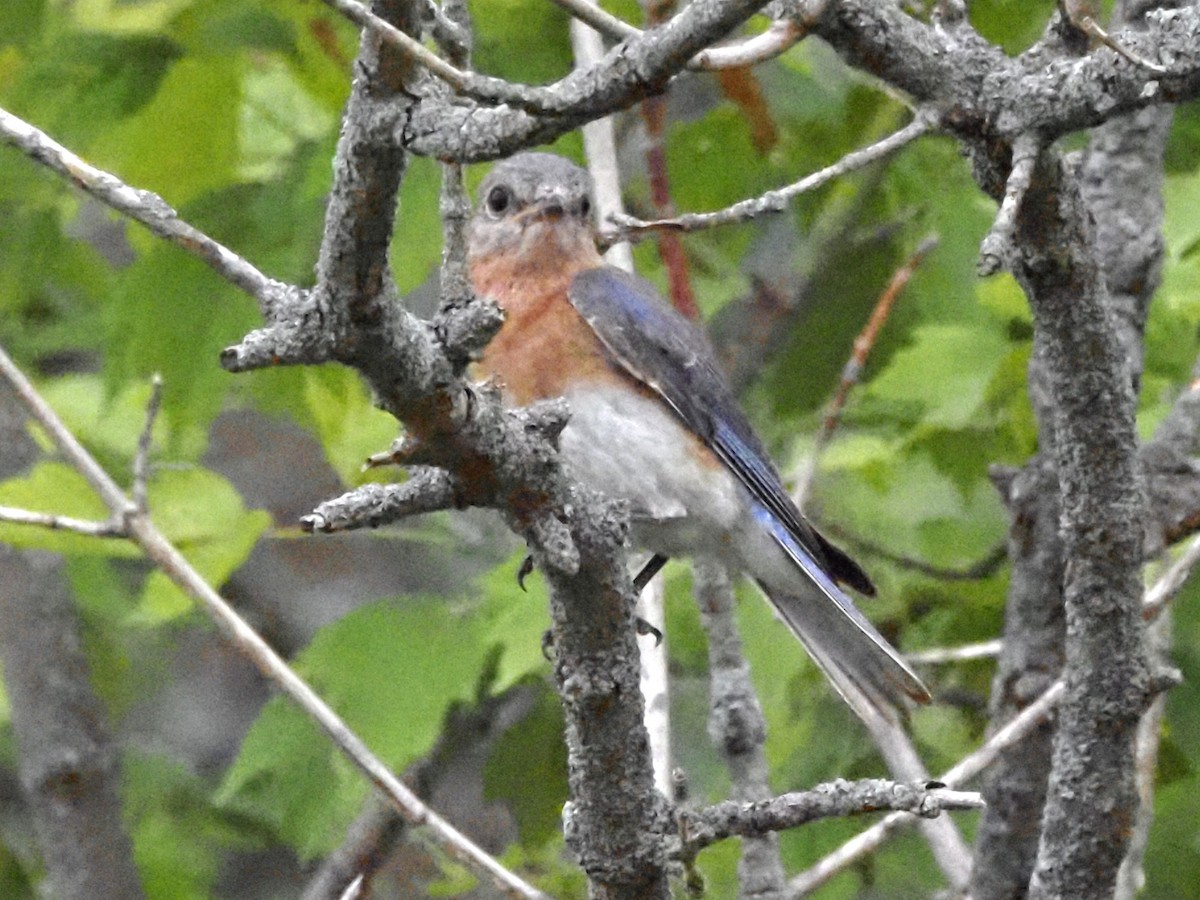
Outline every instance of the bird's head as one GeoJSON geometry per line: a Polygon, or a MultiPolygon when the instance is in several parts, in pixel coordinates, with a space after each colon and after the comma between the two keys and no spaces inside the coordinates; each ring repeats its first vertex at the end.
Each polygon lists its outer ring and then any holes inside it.
{"type": "Polygon", "coordinates": [[[516,258],[540,258],[557,253],[596,255],[591,216],[591,179],[584,170],[564,158],[549,153],[527,152],[499,162],[484,180],[479,190],[479,202],[469,229],[469,255],[475,261],[497,254],[511,255],[516,258]]]}

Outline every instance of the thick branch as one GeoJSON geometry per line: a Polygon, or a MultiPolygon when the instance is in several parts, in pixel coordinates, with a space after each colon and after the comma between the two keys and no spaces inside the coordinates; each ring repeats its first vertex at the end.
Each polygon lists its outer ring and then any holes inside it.
{"type": "Polygon", "coordinates": [[[684,816],[688,847],[703,847],[732,835],[753,836],[797,827],[820,818],[849,816],[882,811],[899,811],[925,818],[937,818],[943,811],[978,809],[983,805],[978,794],[929,785],[912,785],[880,779],[871,779],[854,782],[839,780],[805,791],[789,793],[766,800],[748,803],[729,801],[684,816]]]}
{"type": "Polygon", "coordinates": [[[547,142],[589,121],[630,106],[644,98],[661,93],[694,55],[735,28],[764,6],[767,0],[698,0],[661,27],[627,39],[610,50],[599,64],[573,73],[548,88],[539,89],[539,106],[555,114],[538,116],[504,107],[483,108],[425,101],[417,106],[404,122],[402,144],[414,153],[470,163],[495,158],[529,145],[547,142]]]}
{"type": "Polygon", "coordinates": [[[1054,743],[1053,761],[1039,855],[1031,886],[1031,897],[1098,897],[1111,892],[1135,812],[1133,737],[1148,691],[1139,606],[1144,506],[1140,485],[1130,366],[1106,306],[1107,292],[1095,262],[1095,242],[1077,184],[1063,172],[1058,157],[1048,153],[1042,156],[1019,216],[1013,243],[1018,257],[1014,272],[1030,299],[1035,321],[1035,341],[1047,366],[1056,437],[1054,453],[1062,506],[1061,528],[1067,565],[1064,594],[1067,628],[1064,670],[1067,690],[1054,743]]]}

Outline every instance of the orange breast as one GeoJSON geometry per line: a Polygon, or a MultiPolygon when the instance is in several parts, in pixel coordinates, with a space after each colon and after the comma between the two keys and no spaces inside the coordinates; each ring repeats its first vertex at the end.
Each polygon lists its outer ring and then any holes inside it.
{"type": "Polygon", "coordinates": [[[600,262],[586,259],[575,265],[563,265],[561,259],[551,260],[532,259],[527,255],[517,267],[507,257],[486,257],[472,263],[472,278],[476,292],[497,302],[506,312],[505,324],[488,346],[478,367],[482,375],[498,377],[508,401],[516,406],[563,395],[578,381],[610,382],[629,378],[610,363],[601,342],[567,299],[567,288],[575,274],[600,262]]]}

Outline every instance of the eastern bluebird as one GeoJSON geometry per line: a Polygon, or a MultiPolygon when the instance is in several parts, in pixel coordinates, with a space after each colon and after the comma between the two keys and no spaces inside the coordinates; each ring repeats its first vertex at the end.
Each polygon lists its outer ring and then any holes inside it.
{"type": "Polygon", "coordinates": [[[475,292],[494,301],[505,311],[505,323],[483,354],[480,369],[499,379],[506,402],[516,405],[561,396],[569,402],[572,415],[561,435],[560,453],[569,474],[603,494],[629,501],[633,540],[661,556],[707,554],[754,578],[785,622],[857,713],[893,715],[905,697],[927,703],[929,691],[838,586],[843,584],[873,596],[872,581],[852,559],[820,535],[800,514],[730,389],[702,332],[663,301],[650,283],[604,263],[595,246],[590,216],[590,177],[573,163],[549,153],[523,153],[497,164],[483,182],[469,233],[469,262],[475,292]]]}

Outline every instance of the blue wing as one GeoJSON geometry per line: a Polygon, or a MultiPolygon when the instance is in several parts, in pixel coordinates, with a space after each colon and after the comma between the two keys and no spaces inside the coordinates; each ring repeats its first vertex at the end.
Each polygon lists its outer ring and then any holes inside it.
{"type": "MultiPolygon", "coordinates": [[[[798,549],[835,580],[871,596],[875,592],[869,578],[852,559],[825,539],[806,522],[786,492],[772,463],[743,413],[716,362],[710,345],[702,332],[662,300],[650,282],[612,267],[600,267],[577,274],[569,287],[568,298],[623,368],[658,394],[696,435],[700,436],[760,504],[784,528],[791,541],[779,540],[791,554],[798,549]]],[[[821,574],[809,572],[819,582],[821,574]]]]}

